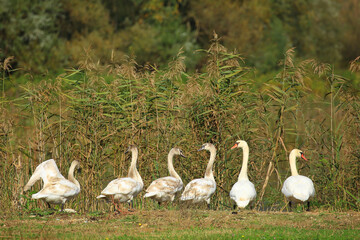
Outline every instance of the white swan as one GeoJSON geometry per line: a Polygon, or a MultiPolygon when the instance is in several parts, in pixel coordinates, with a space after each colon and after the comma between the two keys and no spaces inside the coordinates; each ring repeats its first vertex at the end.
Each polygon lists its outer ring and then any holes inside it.
{"type": "Polygon", "coordinates": [[[50,158],[50,160],[45,161],[38,165],[33,174],[24,188],[25,192],[29,190],[39,179],[42,179],[44,184],[43,188],[37,193],[32,195],[32,199],[41,199],[47,202],[47,203],[50,208],[50,204],[54,204],[58,205],[61,204],[61,212],[65,209],[63,209],[65,202],[79,194],[80,190],[80,185],[78,181],[74,178],[74,171],[76,166],[80,165],[78,161],[73,161],[70,167],[67,179],[61,174],[54,160],[50,158]]]}
{"type": "Polygon", "coordinates": [[[141,177],[136,167],[138,156],[138,150],[135,145],[131,145],[126,152],[131,151],[132,153],[132,159],[128,174],[128,177],[116,179],[110,182],[107,186],[101,193],[102,194],[96,197],[99,199],[104,199],[108,201],[112,201],[117,207],[116,201],[121,203],[126,202],[130,202],[142,191],[143,187],[143,182],[141,177]]]}
{"type": "Polygon", "coordinates": [[[168,168],[170,176],[160,178],[152,182],[146,191],[144,198],[151,198],[159,202],[159,203],[167,201],[173,201],[177,192],[181,191],[183,187],[183,183],[180,176],[176,172],[173,166],[173,159],[174,155],[179,155],[185,157],[182,152],[179,148],[172,148],[168,155],[168,168]]]}
{"type": "Polygon", "coordinates": [[[298,149],[293,149],[290,154],[289,157],[291,172],[292,176],[288,177],[285,181],[282,188],[282,193],[288,198],[290,207],[292,202],[297,203],[301,203],[307,201],[308,205],[307,211],[310,207],[310,203],[309,199],[315,195],[314,185],[311,179],[307,177],[298,174],[296,166],[296,157],[300,157],[307,161],[302,151],[298,149]]]}
{"type": "Polygon", "coordinates": [[[216,155],[216,149],[214,145],[210,143],[205,143],[198,151],[202,150],[206,150],[210,151],[210,159],[207,166],[204,178],[196,179],[193,180],[187,184],[184,191],[181,196],[180,200],[185,201],[189,200],[193,203],[197,203],[203,201],[205,201],[208,205],[208,209],[210,206],[210,198],[215,192],[216,188],[216,184],[212,170],[216,155]]]}
{"type": "Polygon", "coordinates": [[[240,173],[238,177],[238,181],[234,184],[230,192],[230,198],[235,201],[239,209],[240,208],[245,208],[249,203],[250,202],[256,198],[256,191],[253,183],[250,182],[248,178],[247,172],[249,153],[249,148],[247,142],[239,139],[231,149],[238,148],[242,148],[243,150],[243,162],[242,167],[240,173]]]}

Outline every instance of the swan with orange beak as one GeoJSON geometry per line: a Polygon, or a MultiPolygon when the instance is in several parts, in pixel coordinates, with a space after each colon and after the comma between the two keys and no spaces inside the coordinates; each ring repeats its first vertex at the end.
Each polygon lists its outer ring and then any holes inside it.
{"type": "Polygon", "coordinates": [[[307,211],[311,210],[310,209],[310,199],[315,196],[315,190],[314,185],[311,179],[305,176],[299,175],[296,166],[296,158],[301,158],[308,161],[305,157],[303,152],[298,149],[293,149],[290,154],[289,157],[291,173],[292,176],[288,177],[285,181],[282,188],[282,192],[289,201],[290,209],[292,203],[302,203],[307,202],[307,211]]]}

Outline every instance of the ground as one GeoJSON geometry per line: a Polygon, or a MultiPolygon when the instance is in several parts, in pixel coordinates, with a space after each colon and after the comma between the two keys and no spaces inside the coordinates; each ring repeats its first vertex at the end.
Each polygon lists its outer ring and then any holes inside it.
{"type": "Polygon", "coordinates": [[[234,214],[229,211],[219,211],[187,209],[185,210],[138,210],[130,214],[118,215],[110,213],[74,214],[62,213],[55,213],[51,215],[40,216],[31,214],[19,216],[8,215],[0,218],[0,239],[111,239],[199,239],[360,239],[360,212],[307,212],[297,213],[245,211],[234,214]]]}

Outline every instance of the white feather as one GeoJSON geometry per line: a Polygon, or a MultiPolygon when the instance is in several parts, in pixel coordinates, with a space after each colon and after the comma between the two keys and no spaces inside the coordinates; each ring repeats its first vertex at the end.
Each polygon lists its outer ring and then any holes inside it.
{"type": "Polygon", "coordinates": [[[296,166],[296,158],[301,157],[306,160],[301,150],[297,149],[293,149],[290,154],[289,159],[291,171],[292,176],[288,177],[285,181],[282,188],[282,192],[290,201],[295,202],[304,202],[309,200],[310,198],[315,196],[315,190],[314,185],[311,179],[307,177],[298,174],[296,166]]]}
{"type": "Polygon", "coordinates": [[[285,180],[284,185],[283,183],[282,193],[289,199],[294,202],[304,202],[315,196],[315,191],[313,183],[311,179],[305,176],[299,175],[295,176],[291,176],[285,180]]]}
{"type": "Polygon", "coordinates": [[[216,183],[213,174],[212,170],[216,155],[216,149],[214,145],[210,143],[205,143],[200,150],[204,149],[210,151],[210,158],[206,170],[204,178],[196,179],[189,182],[186,186],[184,191],[181,196],[180,200],[185,201],[192,201],[192,203],[197,203],[202,201],[206,201],[209,205],[211,196],[215,193],[216,189],[216,183]]]}
{"type": "Polygon", "coordinates": [[[215,193],[216,189],[216,182],[210,179],[204,178],[200,178],[202,179],[195,179],[190,182],[186,185],[185,189],[180,199],[181,200],[183,201],[192,200],[193,203],[197,203],[203,201],[205,201],[209,203],[211,196],[215,193]]]}
{"type": "Polygon", "coordinates": [[[180,192],[183,188],[183,184],[181,180],[175,178],[170,176],[166,177],[160,178],[152,182],[145,192],[147,192],[144,196],[144,198],[152,198],[158,202],[173,201],[175,197],[176,193],[180,192]]]}
{"type": "Polygon", "coordinates": [[[101,195],[97,196],[97,199],[104,199],[108,201],[114,200],[118,202],[128,202],[132,200],[142,191],[143,187],[143,182],[141,177],[139,173],[136,168],[136,166],[138,155],[138,150],[136,146],[132,145],[128,148],[132,153],[132,159],[131,164],[129,170],[128,177],[120,178],[112,180],[105,188],[101,193],[101,195]]]}
{"type": "MultiPolygon", "coordinates": [[[[54,160],[50,159],[38,165],[30,179],[24,188],[24,192],[28,190],[35,184],[35,182],[41,179],[43,180],[44,184],[43,188],[37,193],[32,195],[32,199],[42,199],[49,203],[54,204],[60,204],[64,205],[66,201],[74,197],[79,194],[80,190],[80,185],[77,180],[72,177],[73,181],[68,180],[61,174],[54,160]]],[[[73,161],[69,171],[72,176],[75,167],[79,164],[77,161],[73,161]]]]}
{"type": "Polygon", "coordinates": [[[230,192],[230,198],[235,201],[238,207],[241,208],[245,208],[250,202],[256,198],[256,191],[253,183],[246,179],[242,179],[244,180],[240,180],[234,184],[230,192]]]}
{"type": "Polygon", "coordinates": [[[242,140],[238,140],[232,148],[232,149],[237,148],[242,148],[243,150],[243,162],[241,170],[239,175],[238,180],[233,186],[230,192],[230,198],[235,201],[238,207],[240,208],[244,208],[252,201],[256,198],[256,191],[253,183],[250,182],[248,178],[247,172],[249,153],[249,148],[247,142],[242,140]]]}

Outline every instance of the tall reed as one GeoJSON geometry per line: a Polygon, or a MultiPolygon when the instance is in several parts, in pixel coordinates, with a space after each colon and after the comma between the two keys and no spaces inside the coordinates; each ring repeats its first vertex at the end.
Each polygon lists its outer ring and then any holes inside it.
{"type": "MultiPolygon", "coordinates": [[[[292,148],[301,148],[310,159],[308,163],[298,162],[300,173],[309,176],[315,182],[317,193],[315,203],[316,207],[341,210],[359,209],[360,161],[359,143],[360,103],[358,94],[351,92],[346,79],[335,74],[335,67],[310,60],[296,61],[294,49],[289,49],[285,54],[278,73],[259,88],[255,85],[256,71],[246,65],[244,58],[238,53],[229,51],[221,45],[221,39],[215,35],[208,50],[200,51],[208,61],[203,71],[187,74],[181,49],[166,68],[160,69],[155,66],[139,66],[133,58],[127,57],[104,67],[89,57],[85,58],[78,70],[71,70],[53,79],[45,79],[39,84],[22,85],[22,96],[13,100],[3,99],[0,140],[1,174],[1,208],[13,210],[19,207],[27,211],[47,207],[30,199],[30,193],[21,194],[22,188],[38,164],[47,159],[54,158],[63,174],[67,171],[72,160],[80,160],[83,172],[75,175],[82,187],[81,194],[68,205],[84,212],[107,210],[108,206],[95,198],[111,179],[127,175],[130,159],[124,152],[129,144],[138,144],[140,151],[138,167],[146,188],[155,178],[167,175],[166,155],[173,146],[179,147],[187,154],[187,159],[175,159],[174,166],[185,183],[204,175],[209,154],[195,151],[205,142],[213,142],[218,150],[215,166],[215,176],[218,188],[211,202],[214,209],[230,209],[229,191],[236,180],[241,167],[242,152],[229,150],[237,139],[247,140],[250,147],[249,177],[254,182],[258,192],[257,209],[268,209],[281,210],[287,205],[280,191],[283,181],[289,174],[288,155],[292,148]],[[322,98],[312,94],[309,82],[316,77],[328,87],[329,93],[322,98]]],[[[143,200],[140,195],[135,201],[136,208],[149,208],[153,206],[150,200],[143,200]]],[[[38,183],[31,192],[36,192],[42,185],[38,183]]],[[[358,72],[354,62],[351,69],[358,72]]]]}

